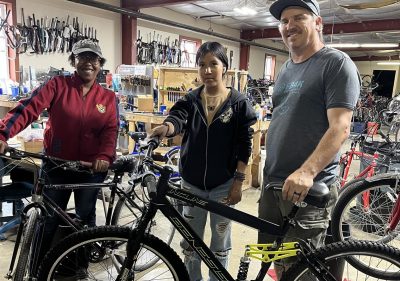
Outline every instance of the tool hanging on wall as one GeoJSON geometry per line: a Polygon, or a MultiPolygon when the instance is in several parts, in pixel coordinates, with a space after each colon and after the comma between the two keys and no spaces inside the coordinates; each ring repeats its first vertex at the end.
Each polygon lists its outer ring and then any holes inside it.
{"type": "Polygon", "coordinates": [[[176,39],[170,42],[170,36],[162,39],[162,35],[158,34],[154,31],[146,34],[146,42],[143,41],[139,29],[138,36],[136,41],[137,57],[137,62],[140,64],[151,64],[170,65],[181,66],[181,60],[182,54],[180,46],[180,41],[176,39]]]}
{"type": "Polygon", "coordinates": [[[25,17],[23,8],[21,8],[21,22],[16,25],[10,25],[7,23],[11,11],[7,11],[5,19],[0,19],[0,30],[4,29],[7,38],[7,42],[10,47],[16,50],[18,54],[22,54],[26,52],[38,54],[51,53],[57,52],[62,53],[71,52],[73,44],[82,39],[89,39],[97,43],[100,41],[97,38],[97,30],[93,27],[88,26],[86,23],[83,30],[83,24],[79,23],[78,17],[72,18],[72,24],[70,24],[70,15],[67,15],[66,20],[56,17],[50,18],[47,16],[36,19],[35,14],[27,17],[27,24],[25,17]]]}

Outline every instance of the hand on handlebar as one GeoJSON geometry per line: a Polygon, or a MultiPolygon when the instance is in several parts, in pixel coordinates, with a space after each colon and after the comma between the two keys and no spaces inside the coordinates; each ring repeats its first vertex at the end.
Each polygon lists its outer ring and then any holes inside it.
{"type": "Polygon", "coordinates": [[[95,172],[105,172],[107,171],[110,164],[108,161],[104,160],[96,159],[92,164],[92,170],[95,172]]]}
{"type": "Polygon", "coordinates": [[[172,134],[174,130],[174,126],[170,122],[166,122],[161,125],[154,128],[151,133],[149,137],[149,138],[153,138],[157,137],[159,140],[160,141],[169,135],[171,135],[172,134]]]}
{"type": "Polygon", "coordinates": [[[5,142],[1,140],[0,141],[0,154],[4,154],[6,150],[8,147],[8,146],[7,142],[5,142]]]}

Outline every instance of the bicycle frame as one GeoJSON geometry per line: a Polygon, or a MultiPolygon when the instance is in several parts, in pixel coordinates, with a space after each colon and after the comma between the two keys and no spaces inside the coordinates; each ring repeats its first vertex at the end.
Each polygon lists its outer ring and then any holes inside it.
{"type": "MultiPolygon", "coordinates": [[[[201,259],[217,277],[220,280],[226,280],[233,281],[235,280],[221,264],[213,253],[168,200],[166,196],[174,198],[189,204],[209,211],[258,230],[278,237],[272,247],[265,251],[265,248],[254,251],[256,247],[249,247],[250,254],[254,255],[258,254],[269,258],[262,258],[267,263],[261,268],[255,281],[261,281],[265,276],[273,260],[277,260],[291,256],[296,256],[299,252],[306,253],[311,249],[306,243],[282,243],[285,235],[291,225],[299,206],[294,206],[291,213],[281,226],[232,208],[226,205],[211,200],[205,199],[184,190],[172,188],[168,183],[169,177],[173,170],[169,166],[163,167],[151,162],[147,164],[153,169],[159,171],[161,175],[156,186],[149,187],[150,201],[150,205],[137,225],[136,230],[131,232],[127,245],[127,256],[117,280],[126,280],[141,248],[141,241],[145,234],[148,225],[156,214],[157,210],[161,211],[175,227],[189,244],[197,253],[201,259]]],[[[308,261],[310,268],[315,268],[315,274],[323,280],[335,281],[334,277],[329,273],[323,262],[314,259],[308,261]]],[[[259,246],[266,246],[266,244],[262,244],[259,246]]]]}
{"type": "Polygon", "coordinates": [[[372,155],[364,152],[356,151],[355,144],[354,146],[352,145],[351,149],[341,156],[339,163],[345,163],[345,166],[342,179],[341,180],[341,187],[342,187],[346,184],[351,164],[355,156],[359,157],[360,159],[363,158],[367,159],[370,163],[370,164],[355,177],[356,179],[366,177],[370,177],[374,175],[375,173],[375,169],[377,166],[377,159],[379,158],[379,154],[376,152],[372,155]]]}

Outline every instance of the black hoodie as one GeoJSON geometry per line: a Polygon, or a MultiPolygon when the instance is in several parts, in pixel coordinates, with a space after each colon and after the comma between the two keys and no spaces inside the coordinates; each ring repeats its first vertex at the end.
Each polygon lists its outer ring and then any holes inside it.
{"type": "Polygon", "coordinates": [[[180,163],[180,169],[181,177],[189,183],[201,189],[210,190],[224,183],[232,178],[237,166],[239,160],[247,164],[251,151],[253,130],[251,127],[257,120],[256,114],[245,95],[241,94],[233,88],[227,99],[217,111],[211,124],[208,127],[207,120],[203,107],[200,94],[204,86],[202,86],[190,92],[176,103],[171,109],[168,116],[165,121],[173,124],[175,129],[174,135],[184,133],[182,141],[180,163]]]}

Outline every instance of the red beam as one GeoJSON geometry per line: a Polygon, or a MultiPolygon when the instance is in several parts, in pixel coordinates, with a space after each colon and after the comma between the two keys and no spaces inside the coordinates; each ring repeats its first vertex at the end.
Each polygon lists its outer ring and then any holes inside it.
{"type": "MultiPolygon", "coordinates": [[[[137,34],[137,18],[130,17],[126,15],[121,15],[122,31],[122,64],[126,64],[131,65],[136,64],[137,58],[136,44],[137,34]]],[[[125,4],[129,1],[122,1],[122,8],[125,4]]]]}
{"type": "Polygon", "coordinates": [[[354,61],[384,61],[395,60],[399,60],[399,56],[397,55],[389,57],[387,56],[366,56],[352,57],[350,58],[354,61]]]}
{"type": "Polygon", "coordinates": [[[126,8],[130,8],[133,9],[138,10],[142,8],[147,8],[156,7],[167,6],[173,4],[178,4],[182,3],[193,2],[193,0],[121,0],[126,3],[127,6],[123,6],[126,8]]]}
{"type": "Polygon", "coordinates": [[[250,51],[250,46],[248,45],[240,44],[240,62],[239,69],[242,70],[248,70],[249,63],[250,51]]]}
{"type": "MultiPolygon", "coordinates": [[[[389,31],[393,30],[396,31],[400,30],[400,20],[393,19],[391,20],[384,20],[368,21],[347,23],[337,24],[325,24],[323,32],[325,34],[336,34],[351,33],[370,32],[389,31]]],[[[257,30],[246,30],[242,31],[241,35],[241,39],[251,40],[255,39],[270,38],[281,38],[278,28],[267,28],[269,29],[257,30]]]]}

